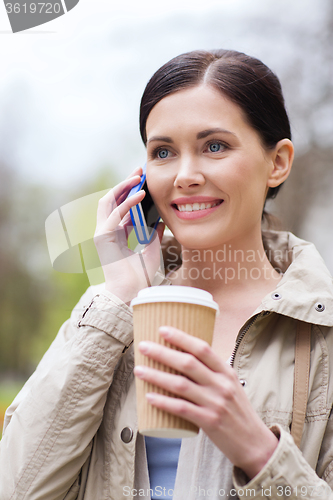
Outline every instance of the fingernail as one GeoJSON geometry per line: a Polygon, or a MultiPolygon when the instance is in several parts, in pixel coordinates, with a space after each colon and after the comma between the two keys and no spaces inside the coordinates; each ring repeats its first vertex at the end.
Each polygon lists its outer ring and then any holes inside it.
{"type": "Polygon", "coordinates": [[[140,342],[138,347],[139,347],[140,352],[145,353],[147,353],[149,350],[149,344],[147,342],[143,341],[141,342],[140,342]]]}
{"type": "Polygon", "coordinates": [[[171,335],[169,327],[165,326],[163,326],[159,328],[159,331],[161,335],[165,338],[171,337],[169,336],[171,335]]]}
{"type": "Polygon", "coordinates": [[[156,398],[155,397],[153,393],[146,393],[146,396],[147,400],[152,401],[156,398]]]}
{"type": "Polygon", "coordinates": [[[139,378],[143,376],[146,370],[145,369],[143,366],[136,366],[134,369],[134,374],[139,377],[139,378]]]}
{"type": "Polygon", "coordinates": [[[143,195],[141,194],[146,192],[144,190],[140,190],[133,196],[137,196],[137,197],[141,196],[143,195]]]}

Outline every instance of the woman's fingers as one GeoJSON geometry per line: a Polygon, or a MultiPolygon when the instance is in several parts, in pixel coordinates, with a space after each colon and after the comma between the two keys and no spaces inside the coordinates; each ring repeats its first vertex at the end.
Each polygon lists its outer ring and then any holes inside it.
{"type": "Polygon", "coordinates": [[[134,206],[142,201],[146,194],[144,190],[140,190],[129,198],[126,198],[110,215],[107,222],[107,226],[113,227],[115,224],[119,225],[124,217],[129,213],[130,208],[134,207],[134,206]]]}
{"type": "MultiPolygon", "coordinates": [[[[101,198],[98,205],[97,216],[97,221],[100,225],[106,222],[109,216],[114,210],[117,206],[120,198],[122,199],[126,198],[131,189],[139,183],[141,179],[139,175],[135,175],[123,181],[116,186],[108,192],[105,196],[101,198]]],[[[138,193],[137,194],[132,196],[136,196],[138,193]]]]}
{"type": "MultiPolygon", "coordinates": [[[[135,177],[137,178],[139,176],[141,181],[142,172],[142,168],[141,167],[137,167],[125,180],[125,181],[135,177]]],[[[128,195],[129,191],[125,191],[118,197],[117,201],[117,205],[119,205],[128,195]]],[[[140,181],[136,183],[138,184],[140,181]]]]}
{"type": "Polygon", "coordinates": [[[113,206],[111,211],[109,212],[110,208],[110,204],[108,209],[106,209],[105,205],[100,207],[101,210],[97,217],[98,221],[97,226],[99,227],[103,226],[103,230],[107,232],[112,231],[121,223],[122,219],[126,216],[130,209],[137,204],[142,201],[145,195],[145,191],[140,190],[129,198],[127,198],[118,206],[113,206]],[[108,216],[105,215],[108,214],[108,216]]]}
{"type": "Polygon", "coordinates": [[[232,415],[241,414],[243,406],[247,404],[247,399],[245,393],[238,380],[236,372],[221,360],[221,366],[227,369],[225,373],[213,371],[191,354],[175,350],[153,342],[141,342],[138,347],[144,355],[176,370],[177,374],[165,372],[154,368],[143,366],[136,367],[134,372],[137,377],[178,396],[175,402],[172,397],[153,394],[151,403],[160,408],[188,419],[204,429],[209,429],[211,433],[222,425],[228,426],[233,419],[232,415]]]}
{"type": "Polygon", "coordinates": [[[205,427],[205,423],[206,425],[211,412],[206,408],[202,406],[198,405],[186,400],[167,396],[156,393],[147,393],[146,397],[149,403],[165,411],[176,415],[180,417],[190,421],[199,427],[205,427]]]}
{"type": "Polygon", "coordinates": [[[120,227],[124,229],[125,233],[126,241],[128,240],[129,236],[130,233],[133,228],[133,224],[130,213],[128,212],[122,220],[120,224],[120,227]]]}
{"type": "Polygon", "coordinates": [[[226,373],[230,367],[214,353],[212,349],[207,342],[176,328],[169,326],[162,326],[159,330],[161,336],[168,342],[186,352],[192,355],[213,371],[218,372],[226,373]]]}
{"type": "Polygon", "coordinates": [[[129,191],[140,182],[140,176],[142,169],[138,168],[127,178],[110,191],[100,200],[97,215],[97,225],[94,240],[103,270],[106,284],[106,289],[115,292],[126,303],[136,296],[139,290],[151,285],[155,274],[160,265],[160,238],[165,227],[160,225],[155,236],[144,252],[137,253],[128,248],[128,237],[132,223],[129,210],[144,199],[146,193],[142,189],[128,198],[129,191]]]}
{"type": "Polygon", "coordinates": [[[204,385],[209,385],[212,381],[212,371],[194,356],[187,352],[178,351],[154,342],[140,342],[138,347],[141,353],[156,361],[173,369],[181,373],[195,382],[204,385]]]}
{"type": "Polygon", "coordinates": [[[100,199],[105,202],[105,204],[115,203],[121,195],[122,195],[127,192],[128,193],[135,185],[139,184],[141,178],[139,175],[135,175],[129,177],[118,184],[113,188],[105,195],[100,199]]]}
{"type": "Polygon", "coordinates": [[[214,413],[210,410],[202,406],[197,405],[189,401],[182,399],[167,396],[156,393],[147,393],[146,397],[149,403],[165,411],[176,415],[190,421],[199,427],[204,428],[215,418],[214,413]]]}
{"type": "Polygon", "coordinates": [[[154,405],[164,410],[178,415],[188,419],[195,423],[200,427],[205,427],[213,425],[219,425],[221,418],[223,419],[233,407],[233,400],[236,393],[235,388],[241,390],[239,382],[230,381],[221,374],[212,373],[211,379],[208,384],[196,383],[184,376],[176,374],[173,374],[145,366],[136,366],[133,373],[139,378],[173,394],[178,398],[171,397],[157,393],[150,393],[148,401],[154,405]]]}
{"type": "Polygon", "coordinates": [[[143,366],[136,366],[133,373],[139,378],[143,379],[147,382],[166,390],[176,395],[200,405],[204,402],[205,398],[203,392],[199,388],[199,386],[184,376],[173,374],[156,369],[143,366]]]}

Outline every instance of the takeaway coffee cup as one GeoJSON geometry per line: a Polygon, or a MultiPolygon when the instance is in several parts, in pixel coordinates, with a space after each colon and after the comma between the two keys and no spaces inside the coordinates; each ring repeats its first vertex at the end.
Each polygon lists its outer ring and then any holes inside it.
{"type": "MultiPolygon", "coordinates": [[[[139,342],[145,340],[153,341],[172,348],[177,349],[161,337],[158,331],[159,327],[165,325],[172,326],[182,330],[193,336],[203,339],[211,345],[213,336],[215,317],[219,306],[214,302],[211,294],[201,289],[182,286],[156,286],[141,290],[138,295],[131,303],[133,307],[135,363],[137,365],[144,365],[171,373],[179,373],[141,354],[138,349],[139,342]]],[[[149,404],[145,396],[146,392],[155,392],[174,397],[178,397],[171,393],[140,379],[136,378],[136,384],[138,419],[139,432],[147,436],[176,438],[196,436],[199,429],[192,423],[184,419],[161,410],[149,404]]]]}

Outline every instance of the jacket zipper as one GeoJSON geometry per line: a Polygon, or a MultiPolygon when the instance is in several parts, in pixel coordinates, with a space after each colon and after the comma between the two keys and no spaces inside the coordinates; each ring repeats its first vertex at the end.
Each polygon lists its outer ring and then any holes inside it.
{"type": "Polygon", "coordinates": [[[233,367],[236,354],[239,347],[245,335],[257,320],[258,318],[271,313],[268,311],[264,311],[260,313],[259,313],[253,317],[251,321],[246,325],[239,335],[230,358],[230,366],[233,367]]]}

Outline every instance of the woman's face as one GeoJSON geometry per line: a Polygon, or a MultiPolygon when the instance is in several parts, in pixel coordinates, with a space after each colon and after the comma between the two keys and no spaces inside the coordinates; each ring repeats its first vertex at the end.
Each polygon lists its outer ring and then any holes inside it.
{"type": "Polygon", "coordinates": [[[242,110],[212,87],[207,85],[203,85],[179,91],[164,98],[156,104],[150,113],[146,124],[147,138],[147,181],[149,189],[161,216],[181,244],[188,248],[208,248],[250,237],[254,231],[260,231],[262,211],[268,187],[268,181],[273,168],[272,154],[263,149],[258,134],[244,119],[242,110]]]}

